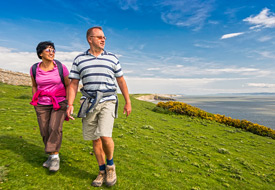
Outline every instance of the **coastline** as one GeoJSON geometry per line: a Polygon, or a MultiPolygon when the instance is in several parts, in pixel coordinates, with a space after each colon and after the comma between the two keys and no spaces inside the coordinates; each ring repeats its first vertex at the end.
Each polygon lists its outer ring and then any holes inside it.
{"type": "Polygon", "coordinates": [[[180,95],[164,94],[148,94],[146,95],[142,95],[135,98],[142,101],[154,102],[152,101],[176,101],[176,99],[174,99],[180,95]]]}
{"type": "Polygon", "coordinates": [[[274,95],[266,96],[268,95],[248,95],[244,96],[244,95],[212,96],[191,96],[187,95],[183,96],[181,95],[153,94],[141,95],[136,97],[136,99],[149,102],[156,104],[161,101],[171,101],[169,100],[156,100],[154,97],[155,95],[172,98],[176,101],[183,102],[203,110],[210,113],[224,115],[235,119],[246,120],[268,127],[275,130],[275,114],[273,110],[275,109],[275,105],[274,101],[275,97],[274,95]]]}

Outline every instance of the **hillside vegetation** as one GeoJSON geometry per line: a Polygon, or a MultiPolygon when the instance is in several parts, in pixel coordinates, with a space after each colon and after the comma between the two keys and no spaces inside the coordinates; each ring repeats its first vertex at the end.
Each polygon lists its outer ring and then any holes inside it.
{"type": "Polygon", "coordinates": [[[208,120],[214,121],[234,127],[243,129],[246,131],[252,132],[252,133],[263,136],[267,136],[273,139],[275,139],[275,130],[272,129],[249,121],[245,120],[234,119],[230,117],[226,117],[225,115],[215,114],[210,113],[193,106],[187,104],[182,102],[177,102],[169,101],[167,102],[159,102],[154,110],[154,111],[162,113],[170,112],[182,115],[197,117],[208,120]]]}
{"type": "MultiPolygon", "coordinates": [[[[179,189],[200,190],[211,189],[215,190],[228,189],[275,189],[275,141],[268,137],[264,137],[219,123],[194,117],[179,115],[173,115],[154,112],[155,104],[138,100],[131,96],[133,112],[127,119],[122,113],[124,102],[123,98],[120,94],[119,117],[115,122],[113,136],[115,143],[115,150],[114,161],[116,165],[118,180],[116,185],[110,188],[103,186],[99,188],[95,188],[90,185],[98,172],[98,167],[92,148],[92,142],[82,140],[81,119],[64,123],[63,134],[63,142],[60,153],[61,161],[61,169],[56,173],[51,173],[41,165],[47,158],[43,151],[43,145],[33,106],[29,104],[31,97],[31,88],[24,86],[13,86],[0,83],[0,126],[1,130],[0,139],[0,189],[29,189],[120,189],[137,189],[179,189]]],[[[80,106],[76,101],[75,106],[77,110],[80,106]]]]}

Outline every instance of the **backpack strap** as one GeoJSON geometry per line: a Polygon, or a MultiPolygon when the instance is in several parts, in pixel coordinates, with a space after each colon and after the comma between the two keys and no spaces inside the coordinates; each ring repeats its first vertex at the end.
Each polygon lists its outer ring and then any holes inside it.
{"type": "Polygon", "coordinates": [[[54,60],[57,65],[59,73],[59,75],[64,86],[65,87],[66,87],[65,84],[63,72],[63,67],[61,63],[62,62],[57,61],[59,60],[54,60]]]}
{"type": "MultiPolygon", "coordinates": [[[[57,61],[59,60],[54,60],[57,65],[58,69],[59,75],[64,86],[65,88],[65,84],[63,72],[63,67],[61,63],[62,62],[57,61]]],[[[36,79],[36,72],[38,64],[39,63],[35,63],[32,67],[32,72],[34,79],[35,81],[36,79]]]]}
{"type": "Polygon", "coordinates": [[[32,73],[35,81],[36,79],[36,71],[38,64],[39,63],[35,63],[34,65],[33,63],[32,69],[32,73]]]}

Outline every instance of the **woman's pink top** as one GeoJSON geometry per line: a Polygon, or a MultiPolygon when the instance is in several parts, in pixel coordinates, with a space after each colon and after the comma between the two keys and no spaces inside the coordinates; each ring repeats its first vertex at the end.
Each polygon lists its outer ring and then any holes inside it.
{"type": "MultiPolygon", "coordinates": [[[[37,102],[38,104],[47,105],[52,105],[53,103],[52,95],[56,92],[58,92],[63,91],[64,93],[65,88],[60,78],[58,68],[55,62],[54,63],[54,67],[52,70],[48,71],[44,71],[38,66],[42,63],[40,62],[37,67],[36,74],[37,92],[41,95],[37,96],[38,100],[37,102]],[[43,94],[40,94],[42,90],[43,94]]],[[[65,96],[56,96],[55,98],[57,102],[58,103],[64,101],[66,98],[66,93],[65,96]]],[[[69,72],[65,65],[62,64],[63,68],[63,72],[64,78],[68,76],[69,72]]],[[[32,69],[30,69],[30,75],[33,76],[32,69]]]]}

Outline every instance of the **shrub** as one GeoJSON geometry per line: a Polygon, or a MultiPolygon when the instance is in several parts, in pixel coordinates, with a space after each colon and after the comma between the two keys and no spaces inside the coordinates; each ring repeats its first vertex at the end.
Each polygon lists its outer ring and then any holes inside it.
{"type": "Polygon", "coordinates": [[[30,95],[25,94],[15,97],[17,99],[27,99],[32,100],[32,96],[30,95]]]}

